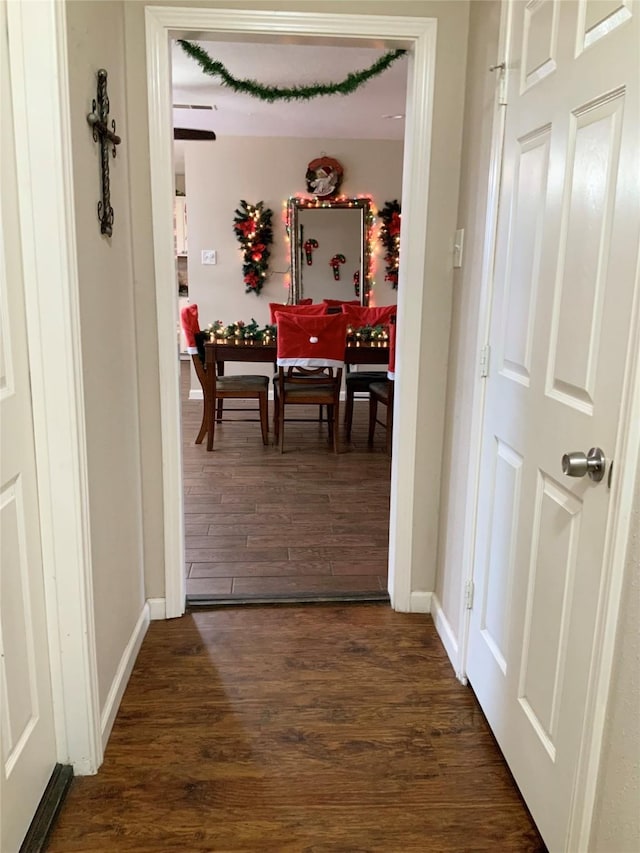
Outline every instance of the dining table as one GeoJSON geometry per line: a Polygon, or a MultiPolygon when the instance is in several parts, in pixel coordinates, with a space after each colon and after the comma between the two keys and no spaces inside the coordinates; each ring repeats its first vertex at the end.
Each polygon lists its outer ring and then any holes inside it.
{"type": "MultiPolygon", "coordinates": [[[[213,340],[204,343],[206,383],[204,387],[204,404],[207,429],[207,451],[213,450],[214,419],[216,418],[216,407],[213,403],[216,399],[216,376],[224,376],[225,362],[271,363],[276,366],[277,356],[277,344],[275,340],[264,341],[258,340],[229,339],[221,341],[213,340]]],[[[387,341],[364,342],[360,341],[346,341],[344,363],[348,367],[359,365],[387,365],[389,360],[389,350],[387,341]]],[[[220,398],[217,402],[217,418],[221,419],[223,402],[220,398]]]]}

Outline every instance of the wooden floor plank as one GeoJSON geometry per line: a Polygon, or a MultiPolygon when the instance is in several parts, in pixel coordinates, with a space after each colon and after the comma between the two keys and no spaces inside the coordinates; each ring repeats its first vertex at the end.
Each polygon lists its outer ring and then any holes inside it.
{"type": "Polygon", "coordinates": [[[380,604],[224,608],[151,624],[128,684],[99,775],[75,779],[49,843],[49,853],[106,853],[182,851],[329,852],[366,851],[370,853],[499,851],[503,853],[543,853],[544,848],[470,689],[456,681],[429,616],[396,613],[380,604]]]}

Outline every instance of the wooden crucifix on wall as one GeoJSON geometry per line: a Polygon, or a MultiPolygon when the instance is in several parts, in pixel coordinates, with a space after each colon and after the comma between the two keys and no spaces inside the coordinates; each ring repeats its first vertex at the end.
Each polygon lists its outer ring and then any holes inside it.
{"type": "Polygon", "coordinates": [[[111,121],[111,129],[108,125],[109,109],[109,101],[107,93],[107,72],[104,68],[97,71],[97,99],[92,100],[92,112],[86,117],[93,130],[93,140],[100,143],[101,167],[101,187],[102,197],[97,206],[101,230],[101,233],[111,237],[113,230],[114,212],[110,202],[109,159],[110,147],[113,158],[117,153],[116,146],[121,143],[121,138],[115,133],[116,127],[115,119],[111,121]]]}

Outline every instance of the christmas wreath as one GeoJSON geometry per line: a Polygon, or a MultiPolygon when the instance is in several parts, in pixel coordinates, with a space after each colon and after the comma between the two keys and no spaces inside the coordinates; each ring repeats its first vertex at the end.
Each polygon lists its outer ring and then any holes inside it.
{"type": "Polygon", "coordinates": [[[378,213],[382,221],[380,232],[380,238],[385,248],[384,262],[386,270],[385,281],[389,281],[395,290],[398,286],[398,276],[401,220],[401,207],[397,200],[386,202],[384,206],[378,213]]]}
{"type": "Polygon", "coordinates": [[[272,210],[264,207],[262,200],[255,205],[248,204],[245,200],[240,200],[240,206],[235,212],[233,229],[239,241],[243,255],[243,275],[245,287],[245,292],[259,295],[265,282],[268,271],[268,263],[270,255],[270,247],[273,240],[273,234],[271,224],[272,210]]]}

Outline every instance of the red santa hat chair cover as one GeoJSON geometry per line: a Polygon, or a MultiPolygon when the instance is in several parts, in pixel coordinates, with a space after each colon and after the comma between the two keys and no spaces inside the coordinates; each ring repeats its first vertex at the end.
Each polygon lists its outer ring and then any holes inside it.
{"type": "Polygon", "coordinates": [[[195,335],[201,331],[198,318],[198,308],[197,304],[191,304],[183,307],[180,312],[182,329],[184,334],[187,345],[187,352],[192,355],[198,352],[195,335]]]}
{"type": "Polygon", "coordinates": [[[306,316],[308,315],[313,316],[324,315],[326,308],[322,303],[312,304],[305,304],[299,303],[295,305],[286,305],[274,303],[269,304],[271,322],[272,326],[276,324],[275,314],[278,312],[283,313],[287,313],[306,316]]]}
{"type": "MultiPolygon", "coordinates": [[[[281,312],[276,312],[278,334],[277,351],[278,377],[274,384],[275,403],[274,430],[282,452],[284,448],[285,409],[288,404],[327,406],[329,433],[334,452],[338,452],[338,419],[341,383],[346,343],[346,320],[342,314],[314,316],[304,316],[281,312]]],[[[299,418],[295,420],[309,421],[309,418],[299,418]]]]}
{"type": "Polygon", "coordinates": [[[348,324],[355,328],[366,326],[370,326],[385,325],[390,323],[397,313],[397,306],[393,305],[378,307],[368,307],[357,305],[344,304],[341,309],[347,318],[348,324]]]}

